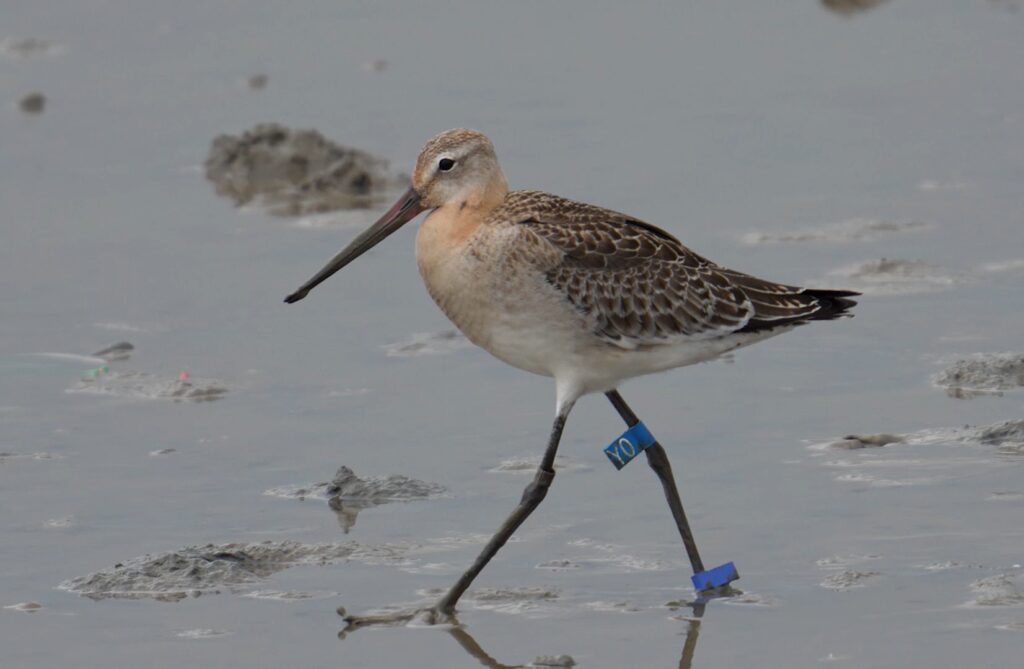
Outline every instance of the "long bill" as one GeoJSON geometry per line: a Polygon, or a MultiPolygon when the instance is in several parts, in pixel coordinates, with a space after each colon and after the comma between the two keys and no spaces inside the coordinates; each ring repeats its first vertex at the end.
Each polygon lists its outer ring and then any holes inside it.
{"type": "Polygon", "coordinates": [[[296,291],[285,298],[285,303],[294,303],[304,298],[312,289],[364,253],[376,245],[424,210],[420,203],[420,195],[411,187],[381,218],[358,236],[319,271],[296,291]]]}

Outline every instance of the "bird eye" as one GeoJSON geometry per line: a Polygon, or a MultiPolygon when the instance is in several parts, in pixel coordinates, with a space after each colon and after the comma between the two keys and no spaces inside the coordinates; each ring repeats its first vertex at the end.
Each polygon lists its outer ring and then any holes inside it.
{"type": "Polygon", "coordinates": [[[449,158],[442,158],[439,162],[439,169],[442,171],[448,171],[452,169],[455,165],[455,161],[449,158]]]}

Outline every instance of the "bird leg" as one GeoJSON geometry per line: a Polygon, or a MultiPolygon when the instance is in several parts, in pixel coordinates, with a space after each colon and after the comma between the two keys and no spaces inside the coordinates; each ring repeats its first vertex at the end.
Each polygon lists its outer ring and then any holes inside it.
{"type": "MultiPolygon", "coordinates": [[[[645,452],[650,466],[662,483],[664,493],[695,574],[703,572],[704,567],[682,505],[667,454],[659,442],[655,441],[645,452]]],[[[606,396],[629,427],[636,425],[639,419],[616,390],[606,392],[606,396]]]]}
{"type": "Polygon", "coordinates": [[[555,419],[545,454],[532,482],[525,488],[519,504],[491,539],[473,564],[438,602],[434,608],[441,614],[448,616],[453,614],[456,603],[475,578],[545,497],[555,475],[554,460],[567,417],[572,404],[561,409],[555,419]]]}
{"type": "Polygon", "coordinates": [[[560,408],[553,425],[547,448],[533,480],[525,489],[518,505],[490,540],[472,565],[434,606],[426,609],[373,616],[347,616],[339,610],[349,625],[346,631],[366,625],[381,624],[399,624],[418,618],[429,624],[448,622],[453,619],[456,603],[477,576],[545,497],[555,475],[554,461],[565,423],[573,404],[560,408]]]}

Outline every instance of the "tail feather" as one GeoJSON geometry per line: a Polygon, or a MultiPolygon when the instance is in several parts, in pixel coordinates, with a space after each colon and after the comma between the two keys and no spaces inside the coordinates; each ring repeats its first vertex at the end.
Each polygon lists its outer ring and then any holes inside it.
{"type": "Polygon", "coordinates": [[[818,307],[813,313],[798,315],[788,318],[752,318],[739,332],[754,332],[774,329],[778,327],[800,325],[811,321],[822,320],[832,320],[845,317],[853,317],[849,310],[856,305],[857,301],[849,298],[860,296],[859,292],[844,290],[816,289],[805,289],[798,294],[801,298],[811,298],[818,307]]]}
{"type": "Polygon", "coordinates": [[[807,289],[805,293],[815,298],[821,307],[819,311],[817,311],[806,320],[829,320],[853,315],[846,313],[856,305],[858,301],[848,298],[860,296],[859,292],[844,290],[812,289],[807,289]]]}

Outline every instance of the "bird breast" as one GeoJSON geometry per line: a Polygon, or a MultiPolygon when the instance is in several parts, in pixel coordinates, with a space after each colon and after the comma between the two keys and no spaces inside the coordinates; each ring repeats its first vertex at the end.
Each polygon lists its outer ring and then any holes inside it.
{"type": "Polygon", "coordinates": [[[534,253],[524,246],[519,225],[480,221],[473,225],[448,212],[437,210],[424,221],[417,235],[416,250],[417,265],[430,295],[450,320],[474,343],[504,361],[521,369],[548,376],[554,375],[569,349],[575,348],[574,339],[586,333],[578,322],[578,316],[546,282],[534,253]]]}

